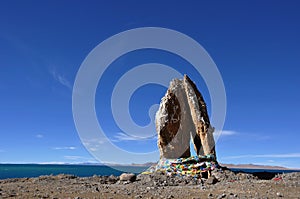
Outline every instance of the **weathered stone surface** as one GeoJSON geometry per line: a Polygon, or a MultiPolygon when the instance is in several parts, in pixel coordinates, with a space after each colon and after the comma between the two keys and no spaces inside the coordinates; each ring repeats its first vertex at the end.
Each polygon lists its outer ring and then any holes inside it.
{"type": "Polygon", "coordinates": [[[119,178],[121,182],[122,181],[129,181],[134,182],[136,179],[136,175],[132,173],[125,173],[121,174],[119,178]]]}
{"type": "Polygon", "coordinates": [[[198,90],[196,86],[186,74],[184,78],[183,82],[187,96],[187,98],[191,113],[194,125],[195,125],[196,133],[194,137],[194,143],[197,154],[203,154],[205,155],[210,154],[214,154],[215,156],[215,144],[214,140],[213,135],[214,128],[210,125],[210,122],[207,111],[206,104],[201,94],[198,90]],[[200,136],[200,139],[201,143],[198,142],[200,136]],[[200,150],[203,149],[203,152],[200,150]],[[201,145],[202,143],[202,147],[201,149],[201,145]]]}
{"type": "Polygon", "coordinates": [[[181,158],[190,156],[190,140],[192,136],[196,153],[200,155],[215,154],[213,134],[213,128],[211,127],[204,100],[201,94],[196,87],[196,85],[185,75],[183,80],[176,79],[172,80],[168,89],[164,97],[162,98],[159,109],[156,114],[156,129],[158,133],[158,145],[160,152],[160,158],[181,158]]]}

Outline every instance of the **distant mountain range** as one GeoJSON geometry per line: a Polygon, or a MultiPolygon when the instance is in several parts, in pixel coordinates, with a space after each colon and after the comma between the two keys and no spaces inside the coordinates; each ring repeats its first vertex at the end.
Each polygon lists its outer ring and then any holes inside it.
{"type": "Polygon", "coordinates": [[[224,166],[229,168],[246,169],[258,169],[275,170],[298,170],[298,169],[282,167],[283,166],[276,166],[262,165],[246,164],[222,164],[220,163],[221,166],[224,166]]]}
{"type": "MultiPolygon", "coordinates": [[[[230,168],[245,169],[258,169],[275,170],[299,170],[300,172],[300,168],[297,169],[293,168],[288,168],[280,166],[259,165],[251,164],[225,164],[219,163],[221,166],[230,168]]],[[[146,162],[148,163],[138,164],[134,163],[130,164],[114,164],[108,163],[110,164],[94,163],[81,163],[84,165],[99,165],[116,166],[134,166],[149,167],[156,164],[157,163],[151,162],[146,162]]]]}
{"type": "MultiPolygon", "coordinates": [[[[102,166],[100,165],[111,166],[129,166],[144,167],[148,167],[152,166],[156,164],[155,162],[149,162],[141,164],[133,163],[129,164],[109,163],[96,163],[84,162],[82,163],[19,163],[22,164],[32,164],[59,165],[91,165],[98,166],[96,165],[102,166]]],[[[221,166],[230,168],[239,169],[257,169],[276,170],[299,170],[300,172],[300,168],[288,168],[280,166],[259,165],[251,164],[227,164],[219,163],[221,166]]],[[[11,164],[9,163],[0,163],[1,164],[11,164]]],[[[17,164],[15,163],[10,163],[13,164],[17,164]]]]}

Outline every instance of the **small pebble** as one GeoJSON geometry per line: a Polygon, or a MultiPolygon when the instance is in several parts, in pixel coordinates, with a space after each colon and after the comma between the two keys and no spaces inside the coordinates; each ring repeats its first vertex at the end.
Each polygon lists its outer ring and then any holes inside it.
{"type": "Polygon", "coordinates": [[[283,197],[283,195],[279,192],[278,192],[275,194],[279,197],[283,197]]]}
{"type": "Polygon", "coordinates": [[[129,181],[134,182],[136,179],[136,175],[132,173],[125,173],[121,174],[119,178],[120,178],[120,181],[129,181]]]}
{"type": "Polygon", "coordinates": [[[226,196],[226,194],[224,193],[220,195],[219,194],[218,199],[220,199],[227,197],[226,196]]]}

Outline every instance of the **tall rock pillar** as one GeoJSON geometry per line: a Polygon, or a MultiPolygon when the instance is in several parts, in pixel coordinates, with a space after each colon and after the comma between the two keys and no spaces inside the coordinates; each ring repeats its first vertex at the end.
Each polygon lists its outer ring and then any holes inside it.
{"type": "Polygon", "coordinates": [[[186,74],[182,80],[176,79],[172,80],[168,89],[164,97],[162,98],[159,109],[156,114],[156,128],[158,135],[158,145],[160,152],[160,158],[182,158],[190,156],[190,139],[192,138],[195,150],[198,155],[206,155],[211,154],[215,155],[215,144],[213,136],[213,129],[210,124],[205,102],[201,94],[198,90],[196,86],[186,74]]]}

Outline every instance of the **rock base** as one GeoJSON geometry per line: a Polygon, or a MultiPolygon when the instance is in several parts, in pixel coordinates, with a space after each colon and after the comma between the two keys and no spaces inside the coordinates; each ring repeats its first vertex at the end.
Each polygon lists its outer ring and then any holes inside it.
{"type": "Polygon", "coordinates": [[[215,156],[211,155],[202,156],[198,155],[200,156],[192,156],[187,158],[183,158],[171,159],[161,158],[157,164],[151,167],[146,171],[141,174],[149,174],[157,172],[158,173],[163,173],[169,176],[188,176],[199,179],[200,178],[209,178],[211,175],[211,171],[216,170],[214,169],[220,168],[215,158],[215,156]]]}

